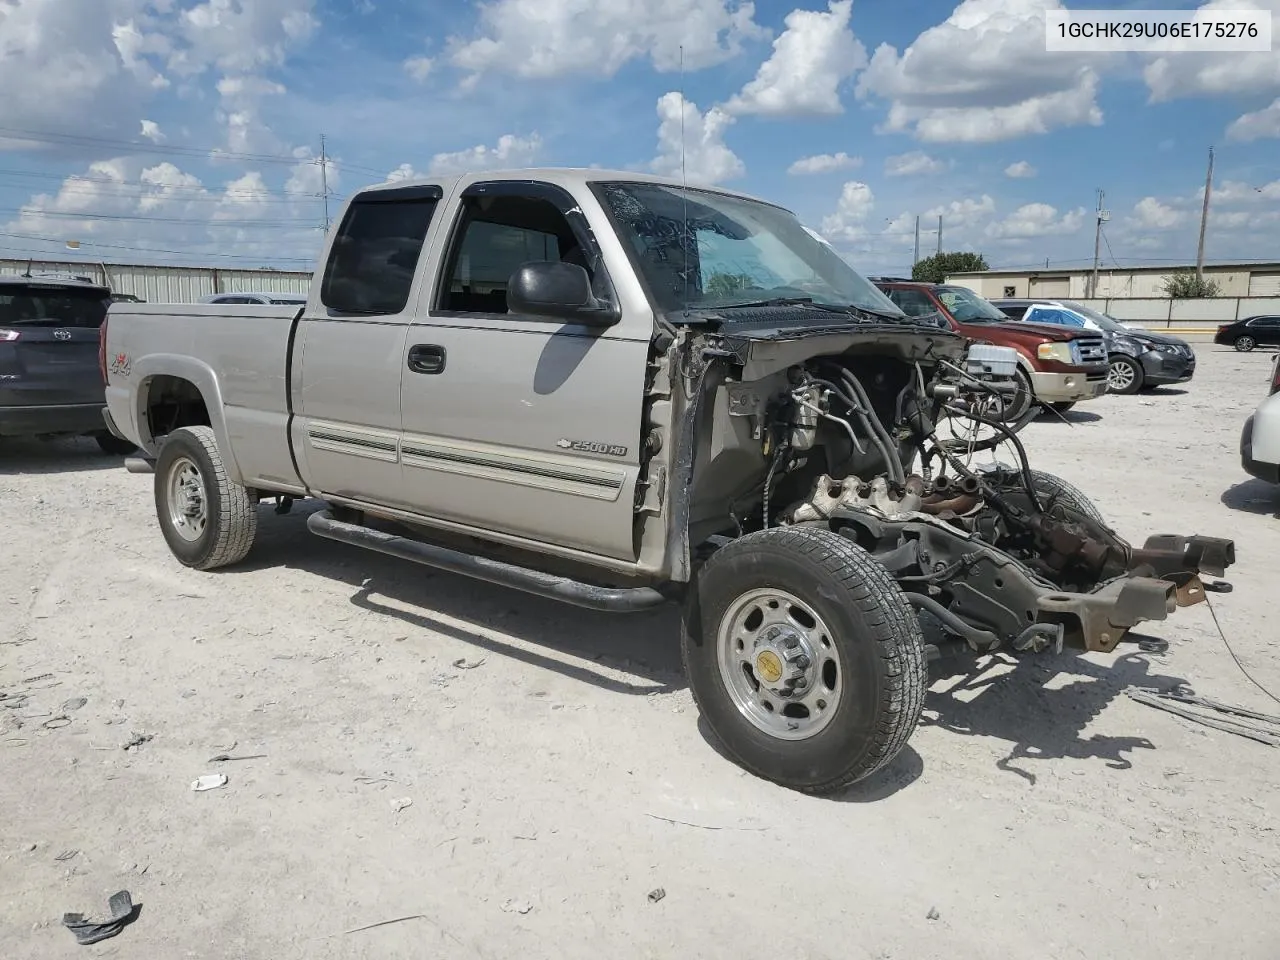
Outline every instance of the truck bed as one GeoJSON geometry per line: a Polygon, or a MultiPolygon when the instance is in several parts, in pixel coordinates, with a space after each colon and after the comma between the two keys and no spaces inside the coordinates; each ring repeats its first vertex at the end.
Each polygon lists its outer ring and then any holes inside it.
{"type": "Polygon", "coordinates": [[[162,367],[166,374],[185,377],[201,389],[208,401],[211,424],[219,438],[219,445],[236,482],[294,490],[301,484],[290,457],[287,429],[289,406],[287,392],[290,333],[301,306],[116,303],[109,309],[106,327],[107,405],[112,419],[130,435],[144,438],[143,448],[153,456],[157,453],[148,424],[139,423],[139,407],[145,404],[144,381],[162,367]]]}

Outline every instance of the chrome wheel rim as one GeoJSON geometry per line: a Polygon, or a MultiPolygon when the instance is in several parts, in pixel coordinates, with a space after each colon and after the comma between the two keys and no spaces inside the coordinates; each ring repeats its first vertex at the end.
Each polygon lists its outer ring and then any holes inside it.
{"type": "Polygon", "coordinates": [[[746,592],[735,601],[722,617],[717,638],[718,664],[722,680],[736,708],[752,726],[774,738],[791,741],[810,739],[828,726],[837,712],[843,688],[843,669],[839,661],[832,632],[811,606],[788,592],[773,587],[746,592]]]}
{"type": "Polygon", "coordinates": [[[1250,350],[1254,347],[1255,341],[1250,337],[1239,337],[1235,342],[1235,348],[1242,352],[1250,350]]]}
{"type": "Polygon", "coordinates": [[[1109,369],[1108,377],[1110,389],[1116,392],[1121,392],[1133,385],[1135,377],[1135,372],[1131,364],[1126,361],[1119,361],[1112,364],[1109,369]]]}
{"type": "Polygon", "coordinates": [[[194,461],[186,457],[178,457],[170,466],[166,482],[166,500],[170,525],[185,541],[194,542],[204,535],[207,524],[208,512],[203,480],[199,470],[194,461]]]}

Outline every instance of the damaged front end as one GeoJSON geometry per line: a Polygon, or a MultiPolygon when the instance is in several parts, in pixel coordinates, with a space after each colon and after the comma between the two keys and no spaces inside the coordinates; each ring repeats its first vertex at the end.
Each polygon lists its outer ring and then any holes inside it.
{"type": "Polygon", "coordinates": [[[738,498],[732,515],[740,533],[766,526],[823,525],[858,543],[892,574],[910,602],[977,650],[1060,650],[1066,645],[1103,653],[1113,650],[1139,623],[1165,619],[1179,607],[1204,601],[1206,590],[1228,590],[1228,583],[1202,581],[1202,575],[1220,578],[1235,560],[1232,541],[1208,537],[1154,536],[1136,548],[1113,531],[1083,493],[1056,476],[1032,469],[1017,433],[1035,413],[1012,425],[998,415],[1013,387],[1016,353],[1002,348],[942,341],[936,334],[872,331],[841,341],[838,352],[782,332],[741,330],[715,340],[709,353],[729,361],[724,381],[724,411],[730,420],[744,421],[767,469],[756,498],[738,498]],[[977,463],[979,455],[1005,447],[1017,463],[977,463]]]}

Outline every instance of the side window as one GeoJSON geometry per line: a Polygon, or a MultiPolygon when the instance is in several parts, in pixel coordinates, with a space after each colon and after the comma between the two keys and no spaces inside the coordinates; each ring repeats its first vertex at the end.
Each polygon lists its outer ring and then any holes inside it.
{"type": "Polygon", "coordinates": [[[1024,306],[1008,306],[996,304],[999,310],[1011,319],[1018,320],[1024,319],[1029,307],[1024,306]]]}
{"type": "Polygon", "coordinates": [[[1058,325],[1064,325],[1064,319],[1062,311],[1053,308],[1039,307],[1031,307],[1023,318],[1029,322],[1058,325]]]}
{"type": "Polygon", "coordinates": [[[448,312],[502,314],[508,313],[507,292],[510,279],[521,265],[534,261],[569,262],[590,270],[590,264],[567,219],[551,201],[540,197],[506,194],[466,197],[464,211],[454,234],[438,299],[438,309],[448,312]]]}
{"type": "Polygon", "coordinates": [[[335,312],[365,315],[392,315],[402,313],[407,304],[418,261],[441,191],[436,187],[408,187],[398,190],[373,191],[353,199],[334,238],[322,283],[321,302],[335,312]]]}
{"type": "Polygon", "coordinates": [[[1084,329],[1085,323],[1083,319],[1077,315],[1064,309],[1061,313],[1061,321],[1065,326],[1084,329]]]}
{"type": "Polygon", "coordinates": [[[938,312],[938,309],[925,293],[911,289],[891,289],[888,293],[891,300],[909,317],[917,317],[938,312]]]}

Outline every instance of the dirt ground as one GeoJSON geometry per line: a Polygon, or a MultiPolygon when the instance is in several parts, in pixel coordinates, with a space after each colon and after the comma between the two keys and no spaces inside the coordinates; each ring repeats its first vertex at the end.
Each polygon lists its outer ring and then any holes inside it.
{"type": "MultiPolygon", "coordinates": [[[[302,510],[280,517],[264,507],[259,544],[246,566],[210,575],[185,570],[171,557],[154,523],[150,476],[130,475],[89,442],[5,443],[0,462],[0,814],[0,939],[5,957],[236,958],[752,958],[1051,958],[1280,957],[1279,752],[1262,744],[1198,726],[1126,699],[1125,686],[1189,683],[1203,696],[1279,713],[1238,671],[1203,603],[1145,631],[1171,643],[1166,655],[1126,645],[1115,655],[940,660],[923,723],[904,754],[883,774],[835,799],[808,799],[743,774],[707,742],[679,670],[676,615],[597,616],[310,537],[302,510]],[[80,948],[60,922],[66,910],[100,916],[120,888],[142,905],[137,920],[115,939],[80,948]],[[193,793],[194,778],[223,773],[224,787],[193,793]]],[[[1274,596],[1280,541],[1280,497],[1239,470],[1240,424],[1264,393],[1270,356],[1225,353],[1204,345],[1197,379],[1186,389],[1098,400],[1024,432],[1035,463],[1085,487],[1126,537],[1196,532],[1236,539],[1235,592],[1212,597],[1224,634],[1255,677],[1280,693],[1274,596]]]]}

